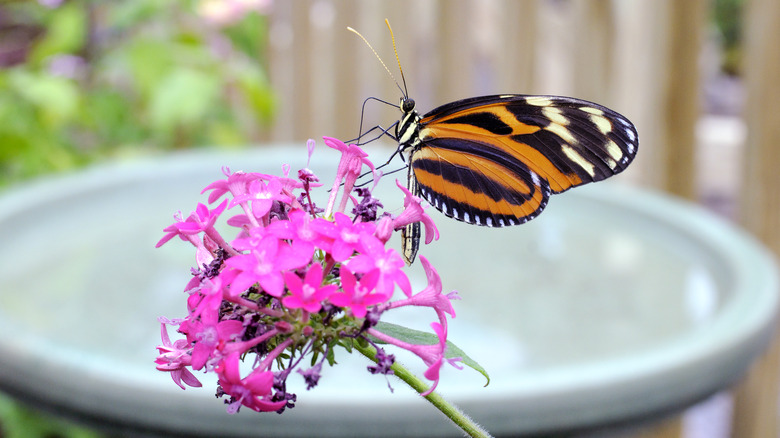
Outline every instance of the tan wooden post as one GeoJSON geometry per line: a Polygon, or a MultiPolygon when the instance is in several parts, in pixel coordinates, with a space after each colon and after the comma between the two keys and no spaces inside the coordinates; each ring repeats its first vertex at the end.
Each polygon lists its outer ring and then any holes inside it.
{"type": "Polygon", "coordinates": [[[707,2],[703,0],[687,0],[685,1],[671,1],[667,4],[669,33],[667,53],[668,59],[662,98],[662,122],[664,127],[663,146],[663,159],[666,175],[662,182],[664,191],[689,199],[695,199],[696,194],[694,166],[695,150],[695,127],[699,114],[699,57],[706,20],[707,2]]]}
{"type": "Polygon", "coordinates": [[[609,104],[613,96],[607,95],[612,87],[612,57],[614,53],[614,40],[615,28],[613,20],[615,19],[614,5],[610,1],[604,0],[573,3],[576,8],[575,21],[575,31],[579,42],[573,54],[575,74],[573,76],[574,87],[577,97],[609,104]]]}
{"type": "MultiPolygon", "coordinates": [[[[775,0],[752,0],[746,3],[744,70],[747,86],[747,102],[744,115],[748,128],[748,134],[743,188],[741,192],[741,219],[743,224],[773,250],[775,254],[780,254],[780,87],[778,83],[780,77],[780,3],[775,0]]],[[[748,377],[737,389],[734,418],[733,436],[751,438],[778,437],[778,397],[780,365],[780,342],[776,336],[770,349],[754,368],[748,377]]]]}

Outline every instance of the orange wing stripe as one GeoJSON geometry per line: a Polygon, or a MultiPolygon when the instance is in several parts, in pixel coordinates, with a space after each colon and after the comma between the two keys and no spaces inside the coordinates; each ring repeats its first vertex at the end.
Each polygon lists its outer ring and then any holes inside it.
{"type": "Polygon", "coordinates": [[[436,161],[444,168],[441,173],[431,173],[416,167],[414,171],[418,183],[442,195],[455,203],[470,206],[474,209],[499,215],[521,218],[532,215],[546,199],[540,186],[531,187],[513,172],[491,160],[479,156],[433,147],[425,147],[415,153],[413,160],[424,159],[436,161]],[[451,180],[454,176],[460,176],[464,179],[483,180],[483,187],[491,186],[495,188],[491,196],[487,193],[473,190],[461,182],[451,180]]]}
{"type": "Polygon", "coordinates": [[[566,174],[560,171],[545,155],[535,148],[523,143],[515,141],[508,137],[490,134],[486,135],[484,130],[471,125],[461,124],[451,124],[443,125],[438,123],[425,126],[420,133],[420,138],[424,140],[431,138],[454,138],[466,140],[475,144],[480,145],[487,149],[492,148],[500,150],[520,161],[543,178],[547,179],[553,192],[558,193],[582,183],[582,179],[576,174],[566,174]]]}

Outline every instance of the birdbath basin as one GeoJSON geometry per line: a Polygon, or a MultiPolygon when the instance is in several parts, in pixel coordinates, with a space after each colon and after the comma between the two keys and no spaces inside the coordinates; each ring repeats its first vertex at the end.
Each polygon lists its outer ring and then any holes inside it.
{"type": "MultiPolygon", "coordinates": [[[[778,305],[778,278],[772,257],[748,235],[696,207],[648,191],[604,182],[553,197],[544,214],[526,225],[492,230],[460,223],[431,210],[442,238],[420,250],[440,272],[446,290],[457,289],[462,299],[454,302],[457,317],[451,322],[449,338],[483,366],[491,376],[490,384],[473,370],[444,369],[438,391],[496,434],[529,435],[592,429],[646,419],[684,407],[728,386],[741,376],[769,342],[778,305]]],[[[154,370],[155,345],[160,344],[158,316],[181,317],[186,315],[184,289],[195,252],[178,239],[157,250],[153,248],[177,209],[187,215],[204,196],[197,193],[210,182],[224,177],[219,168],[281,174],[281,163],[291,163],[293,173],[305,165],[305,147],[232,152],[202,151],[102,165],[71,175],[35,181],[0,193],[0,279],[0,388],[35,406],[123,432],[220,436],[457,436],[456,430],[427,403],[396,380],[389,380],[366,373],[367,359],[337,351],[338,366],[324,369],[319,387],[307,392],[302,379],[290,378],[298,397],[297,406],[281,415],[244,410],[232,417],[214,396],[215,378],[202,378],[205,388],[180,390],[165,373],[154,370]]],[[[318,149],[311,168],[330,186],[338,157],[334,151],[318,149]]],[[[397,215],[403,197],[390,176],[382,180],[375,193],[397,215]]],[[[424,328],[431,316],[410,313],[392,321],[424,328]]],[[[425,275],[417,262],[409,274],[417,291],[425,285],[425,275]]],[[[378,163],[387,155],[381,151],[373,157],[378,163]]]]}

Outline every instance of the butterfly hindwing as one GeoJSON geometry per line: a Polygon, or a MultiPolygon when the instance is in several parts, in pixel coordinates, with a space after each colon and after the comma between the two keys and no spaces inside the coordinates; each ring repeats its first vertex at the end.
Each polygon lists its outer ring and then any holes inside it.
{"type": "Polygon", "coordinates": [[[550,194],[549,186],[523,163],[486,144],[460,138],[445,138],[431,139],[412,153],[410,164],[415,177],[418,193],[446,215],[473,224],[496,227],[520,224],[537,216],[545,206],[550,194]]]}

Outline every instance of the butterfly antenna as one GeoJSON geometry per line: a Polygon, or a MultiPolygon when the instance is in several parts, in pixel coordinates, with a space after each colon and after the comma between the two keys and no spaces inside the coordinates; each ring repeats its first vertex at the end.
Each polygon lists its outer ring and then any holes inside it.
{"type": "Polygon", "coordinates": [[[399,56],[397,50],[393,32],[388,19],[385,19],[385,21],[390,33],[394,52],[398,65],[402,80],[403,88],[402,92],[404,97],[408,97],[407,88],[406,84],[405,79],[401,65],[399,56]]]}
{"type": "MultiPolygon", "coordinates": [[[[372,51],[382,65],[395,83],[404,96],[406,96],[405,90],[401,88],[397,81],[389,69],[378,54],[364,36],[354,29],[350,27],[347,27],[347,31],[348,30],[354,33],[359,36],[372,51]]],[[[395,43],[393,39],[393,45],[395,50],[395,43]]],[[[403,73],[402,78],[403,80],[403,73]]],[[[405,81],[404,86],[405,88],[405,81]]],[[[389,27],[389,21],[388,24],[389,27]]],[[[392,36],[392,30],[391,33],[392,36]]]]}

